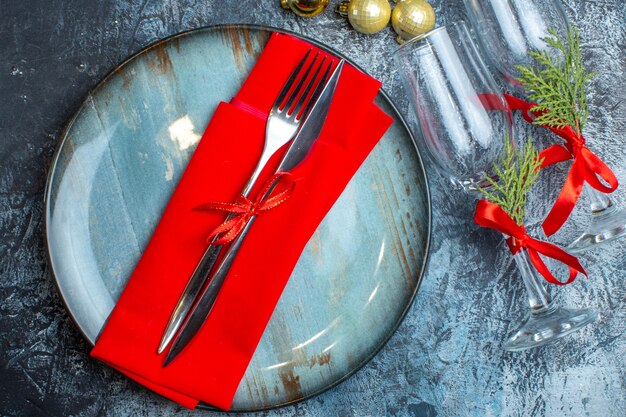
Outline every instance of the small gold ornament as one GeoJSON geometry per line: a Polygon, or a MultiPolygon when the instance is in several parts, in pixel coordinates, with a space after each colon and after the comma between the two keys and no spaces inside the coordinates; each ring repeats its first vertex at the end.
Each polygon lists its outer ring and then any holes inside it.
{"type": "Polygon", "coordinates": [[[429,31],[433,29],[435,24],[435,13],[431,5],[424,0],[396,0],[397,4],[393,11],[391,19],[392,25],[398,36],[396,40],[401,43],[418,35],[429,31]]]}
{"type": "Polygon", "coordinates": [[[297,14],[304,17],[312,17],[322,13],[329,4],[329,0],[280,0],[281,6],[285,9],[290,9],[297,14]]]}
{"type": "Polygon", "coordinates": [[[350,23],[354,29],[362,33],[369,34],[377,33],[386,27],[389,22],[391,14],[391,7],[388,0],[351,0],[342,2],[336,5],[335,11],[341,15],[347,16],[350,23]]]}

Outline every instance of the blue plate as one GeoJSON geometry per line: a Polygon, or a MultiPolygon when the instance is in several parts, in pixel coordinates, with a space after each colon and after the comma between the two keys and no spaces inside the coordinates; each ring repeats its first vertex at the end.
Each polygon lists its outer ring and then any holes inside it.
{"type": "MultiPolygon", "coordinates": [[[[46,193],[46,228],[49,257],[57,284],[71,316],[87,339],[94,343],[150,238],[164,208],[219,101],[231,99],[245,79],[273,29],[247,26],[219,26],[183,33],[152,45],[120,65],[94,89],[67,127],[50,172],[46,193]]],[[[431,210],[425,171],[411,135],[391,101],[381,91],[376,103],[396,120],[377,145],[309,241],[276,308],[233,401],[233,410],[261,410],[300,401],[341,382],[372,358],[399,325],[417,291],[425,266],[430,236],[431,210]]],[[[307,38],[333,55],[341,55],[307,38]]]]}

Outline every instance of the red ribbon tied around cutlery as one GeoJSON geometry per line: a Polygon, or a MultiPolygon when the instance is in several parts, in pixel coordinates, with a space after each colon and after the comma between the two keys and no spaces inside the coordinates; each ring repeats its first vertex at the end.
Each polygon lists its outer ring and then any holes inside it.
{"type": "Polygon", "coordinates": [[[229,243],[240,234],[252,217],[256,216],[265,211],[271,210],[286,201],[291,195],[295,188],[295,181],[292,174],[288,172],[278,172],[269,178],[264,185],[261,191],[253,201],[240,193],[235,202],[212,202],[198,206],[193,210],[213,210],[222,211],[235,214],[232,218],[226,220],[212,231],[207,238],[207,243],[215,245],[223,245],[229,243]],[[223,234],[223,236],[213,242],[213,238],[223,234]],[[277,186],[282,182],[282,187],[277,186]]]}
{"type": "Polygon", "coordinates": [[[477,205],[474,220],[478,225],[496,230],[508,236],[506,241],[512,253],[515,254],[522,250],[527,249],[530,260],[539,273],[549,282],[556,285],[565,285],[573,282],[577,275],[580,273],[587,275],[585,270],[576,258],[555,245],[542,241],[533,238],[528,235],[523,225],[519,225],[497,204],[484,200],[480,200],[477,205]],[[559,261],[567,265],[569,269],[569,277],[567,281],[563,282],[558,280],[544,263],[539,254],[559,261]]]}
{"type": "MultiPolygon", "coordinates": [[[[542,225],[543,229],[547,236],[551,236],[560,229],[574,208],[580,196],[585,182],[597,190],[604,193],[610,193],[616,190],[618,186],[618,180],[610,168],[596,155],[590,150],[586,146],[584,137],[576,133],[574,129],[570,126],[559,128],[544,126],[565,140],[565,144],[556,144],[545,149],[539,154],[539,158],[544,158],[542,168],[571,159],[574,160],[562,189],[553,206],[542,225]],[[603,184],[600,179],[604,180],[608,185],[603,184]]],[[[521,110],[523,117],[528,123],[533,123],[534,117],[543,113],[539,111],[532,111],[537,103],[527,102],[507,94],[503,94],[511,110],[521,110]]]]}

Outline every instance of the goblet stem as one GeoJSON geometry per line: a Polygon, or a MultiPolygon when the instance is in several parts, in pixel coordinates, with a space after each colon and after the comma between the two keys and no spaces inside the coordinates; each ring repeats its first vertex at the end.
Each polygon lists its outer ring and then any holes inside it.
{"type": "Polygon", "coordinates": [[[508,339],[504,346],[507,351],[519,351],[545,345],[571,333],[596,320],[597,314],[593,309],[569,309],[558,306],[543,285],[543,279],[530,262],[526,249],[514,254],[514,259],[519,270],[528,293],[528,300],[530,307],[530,314],[524,323],[508,339]]]}
{"type": "Polygon", "coordinates": [[[528,293],[528,298],[531,311],[531,314],[537,314],[542,313],[548,310],[553,306],[551,297],[541,282],[539,277],[529,260],[526,251],[518,253],[513,257],[519,270],[528,293]]]}
{"type": "Polygon", "coordinates": [[[590,200],[590,204],[592,212],[599,212],[607,209],[613,205],[610,199],[606,194],[602,193],[591,187],[585,185],[584,192],[590,200]]]}
{"type": "Polygon", "coordinates": [[[590,200],[591,212],[591,221],[587,229],[567,247],[568,251],[572,253],[577,253],[597,246],[604,243],[626,236],[626,210],[615,205],[611,200],[609,196],[596,190],[586,185],[583,191],[590,200]]]}

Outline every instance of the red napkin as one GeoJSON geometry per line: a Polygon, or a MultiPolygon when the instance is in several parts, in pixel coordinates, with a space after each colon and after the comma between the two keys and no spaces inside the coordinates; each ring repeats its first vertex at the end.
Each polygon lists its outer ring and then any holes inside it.
{"type": "MultiPolygon", "coordinates": [[[[288,35],[273,34],[252,72],[232,102],[219,105],[166,208],[163,216],[100,336],[91,354],[151,389],[189,408],[195,407],[200,400],[223,409],[228,409],[274,308],[305,245],[361,164],[393,121],[372,102],[380,87],[379,82],[348,65],[344,67],[325,125],[310,154],[293,170],[296,186],[290,198],[278,207],[260,214],[244,241],[207,321],[185,350],[166,368],[161,367],[165,356],[156,354],[161,336],[176,303],[205,248],[207,235],[224,220],[225,214],[193,210],[197,206],[214,201],[234,201],[254,168],[264,143],[266,119],[275,98],[290,74],[311,45],[288,35]]],[[[274,171],[282,155],[276,155],[257,183],[262,185],[274,171]]]]}

